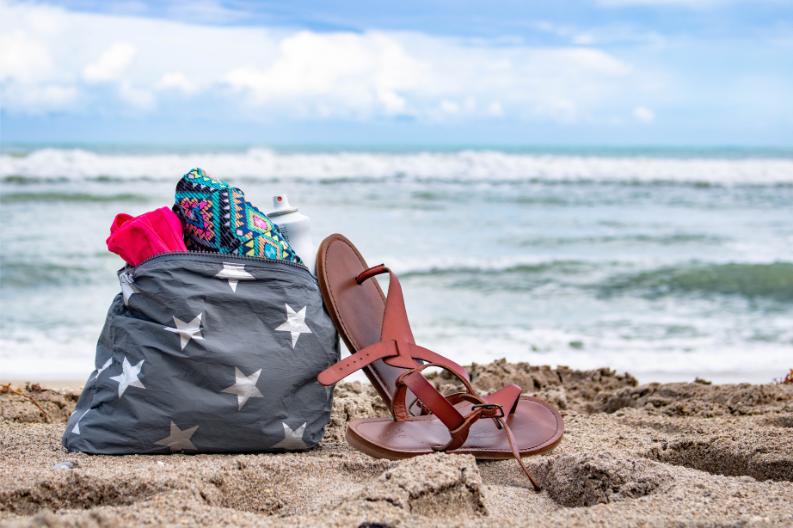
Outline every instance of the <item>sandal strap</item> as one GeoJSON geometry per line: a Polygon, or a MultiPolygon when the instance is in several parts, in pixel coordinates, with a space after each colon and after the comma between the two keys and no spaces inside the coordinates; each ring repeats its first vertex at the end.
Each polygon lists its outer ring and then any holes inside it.
{"type": "MultiPolygon", "coordinates": [[[[453,451],[463,446],[468,436],[471,426],[477,421],[483,418],[490,418],[494,420],[498,428],[504,431],[514,458],[531,483],[535,491],[541,491],[540,487],[522,460],[515,437],[509,426],[509,417],[516,411],[522,390],[517,384],[509,384],[496,392],[483,398],[478,396],[468,380],[460,377],[467,391],[461,392],[445,397],[423,376],[422,371],[429,367],[440,367],[446,369],[443,365],[429,363],[418,367],[401,375],[397,380],[397,391],[392,403],[394,416],[397,421],[410,420],[405,401],[408,388],[411,390],[421,403],[424,408],[432,413],[449,429],[450,440],[445,446],[433,446],[434,451],[453,451]],[[472,411],[464,417],[453,404],[465,401],[473,403],[472,411]]],[[[453,371],[445,369],[455,375],[453,371]]]]}
{"type": "Polygon", "coordinates": [[[441,365],[460,378],[469,379],[468,374],[464,368],[455,362],[415,343],[406,312],[401,285],[395,274],[382,263],[361,272],[354,280],[359,284],[377,275],[388,272],[390,276],[381,332],[381,340],[356,352],[325,369],[317,378],[318,382],[324,385],[332,385],[356,371],[382,359],[385,363],[395,367],[413,369],[421,365],[420,361],[441,365]]]}
{"type": "Polygon", "coordinates": [[[355,277],[355,282],[360,285],[367,280],[383,273],[389,273],[389,284],[381,329],[381,340],[396,340],[411,343],[415,342],[405,308],[404,297],[400,282],[394,273],[382,263],[365,270],[355,277]]]}
{"type": "Polygon", "coordinates": [[[402,341],[388,340],[390,341],[380,341],[364,348],[350,355],[325,369],[317,377],[318,382],[324,385],[332,385],[356,371],[361,369],[377,360],[383,359],[387,362],[393,360],[402,368],[412,369],[421,365],[416,360],[442,365],[456,376],[467,379],[467,373],[464,368],[453,361],[419,345],[402,341]]]}
{"type": "Polygon", "coordinates": [[[508,424],[508,421],[502,418],[496,418],[496,422],[500,423],[501,427],[505,432],[513,455],[520,468],[532,484],[535,492],[540,492],[542,489],[524,463],[518,449],[516,440],[508,424]]]}
{"type": "Polygon", "coordinates": [[[515,384],[510,384],[489,395],[484,397],[485,403],[497,405],[503,409],[505,414],[508,416],[512,415],[516,410],[522,391],[521,387],[515,384]]]}
{"type": "MultiPolygon", "coordinates": [[[[468,436],[471,425],[481,418],[495,418],[503,415],[503,410],[499,404],[487,402],[477,394],[467,379],[459,378],[468,392],[455,394],[451,400],[440,393],[423,375],[422,371],[429,367],[440,367],[446,369],[443,365],[429,363],[402,374],[396,381],[397,389],[392,404],[392,411],[396,421],[402,421],[411,419],[406,406],[406,398],[408,388],[413,393],[421,404],[423,409],[436,416],[447,428],[450,434],[450,441],[444,446],[432,447],[438,451],[452,451],[463,445],[468,436]],[[454,400],[464,400],[474,402],[471,412],[463,416],[454,405],[454,400]]],[[[454,371],[448,371],[455,375],[454,371]]]]}
{"type": "Polygon", "coordinates": [[[402,287],[397,275],[383,264],[378,264],[360,273],[356,278],[356,283],[361,284],[365,281],[383,273],[389,273],[389,284],[381,330],[381,341],[393,340],[397,342],[400,353],[396,356],[384,358],[384,362],[392,366],[406,368],[414,368],[420,365],[413,358],[443,365],[459,377],[470,379],[467,371],[457,363],[426,348],[416,345],[407,315],[402,287]],[[404,356],[410,356],[410,360],[406,361],[404,356]]]}
{"type": "Polygon", "coordinates": [[[466,388],[467,394],[481,402],[483,401],[477,395],[467,379],[459,377],[454,371],[442,364],[434,363],[426,363],[402,374],[396,379],[396,391],[392,400],[392,413],[397,421],[402,421],[410,419],[406,401],[408,388],[415,395],[424,410],[435,415],[450,431],[458,429],[463,423],[465,419],[448,399],[439,392],[422,374],[423,370],[430,367],[440,367],[450,372],[461,380],[466,388]]]}

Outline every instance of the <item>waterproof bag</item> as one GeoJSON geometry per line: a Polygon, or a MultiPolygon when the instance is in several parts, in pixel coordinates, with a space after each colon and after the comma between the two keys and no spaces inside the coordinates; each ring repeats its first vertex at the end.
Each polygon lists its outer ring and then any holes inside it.
{"type": "Polygon", "coordinates": [[[316,375],[339,359],[338,338],[332,322],[324,309],[316,279],[304,266],[290,262],[211,253],[185,252],[162,254],[119,272],[121,290],[111,305],[97,345],[95,365],[64,432],[63,445],[70,451],[104,454],[195,452],[253,452],[308,449],[319,444],[330,415],[331,391],[316,382],[316,375]]]}

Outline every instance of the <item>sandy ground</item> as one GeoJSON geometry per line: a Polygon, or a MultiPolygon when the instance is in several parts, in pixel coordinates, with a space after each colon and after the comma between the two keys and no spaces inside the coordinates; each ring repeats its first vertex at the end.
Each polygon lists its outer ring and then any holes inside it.
{"type": "MultiPolygon", "coordinates": [[[[605,369],[585,372],[500,362],[471,368],[475,384],[485,392],[512,381],[560,406],[568,429],[560,446],[550,454],[524,459],[543,483],[544,492],[532,492],[514,461],[476,462],[472,457],[438,454],[397,462],[370,458],[349,448],[344,441],[344,425],[348,419],[386,413],[370,386],[358,383],[342,384],[336,387],[333,417],[321,447],[310,452],[291,454],[103,457],[66,453],[59,444],[65,420],[74,407],[78,393],[30,385],[20,391],[0,390],[0,525],[17,526],[109,526],[126,525],[349,526],[356,527],[407,526],[793,526],[793,385],[712,385],[701,383],[637,385],[634,378],[605,369]]],[[[445,386],[449,381],[437,376],[434,381],[445,386]]]]}

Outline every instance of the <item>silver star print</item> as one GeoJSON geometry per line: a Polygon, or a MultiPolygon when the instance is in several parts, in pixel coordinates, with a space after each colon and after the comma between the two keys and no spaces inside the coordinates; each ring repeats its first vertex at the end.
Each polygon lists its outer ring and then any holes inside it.
{"type": "Polygon", "coordinates": [[[118,394],[119,398],[123,395],[127,388],[131,386],[145,389],[145,387],[139,379],[138,377],[141,371],[144,360],[139,361],[135,366],[131,365],[126,357],[124,357],[122,365],[122,373],[116,376],[110,377],[110,379],[119,383],[118,390],[118,394]]]}
{"type": "Polygon", "coordinates": [[[128,272],[122,271],[118,276],[120,284],[124,305],[128,305],[129,300],[133,294],[139,293],[138,289],[133,283],[131,276],[128,272]]]}
{"type": "Polygon", "coordinates": [[[170,434],[166,437],[155,442],[155,444],[165,446],[170,448],[171,452],[190,450],[197,450],[191,440],[191,438],[200,426],[197,425],[189,428],[181,429],[172,421],[170,423],[170,434]]]}
{"type": "Polygon", "coordinates": [[[81,433],[80,432],[79,423],[82,419],[90,410],[90,407],[89,409],[83,412],[80,416],[75,423],[75,424],[71,431],[74,434],[80,435],[81,433]]]}
{"type": "Polygon", "coordinates": [[[305,322],[306,312],[306,308],[305,306],[297,312],[285,303],[287,320],[275,329],[277,331],[285,331],[291,333],[291,341],[293,350],[301,334],[311,334],[312,332],[305,322]]]}
{"type": "Polygon", "coordinates": [[[112,362],[112,358],[108,358],[102,366],[101,368],[97,369],[96,375],[91,379],[97,379],[101,373],[111,366],[112,362]]]}
{"type": "Polygon", "coordinates": [[[291,450],[297,450],[308,449],[307,445],[303,440],[303,436],[306,427],[306,423],[304,423],[296,429],[293,429],[282,421],[282,425],[284,430],[284,438],[271,447],[276,448],[291,450]]]}
{"type": "Polygon", "coordinates": [[[238,410],[241,410],[249,398],[263,397],[263,395],[256,386],[257,381],[263,369],[260,369],[253,373],[249,376],[245,376],[241,370],[235,367],[235,384],[226,388],[221,392],[237,395],[238,410]]]}
{"type": "Polygon", "coordinates": [[[219,273],[215,275],[216,278],[227,279],[228,283],[232,290],[235,294],[239,280],[255,280],[254,276],[244,270],[244,265],[223,262],[223,268],[219,273]]]}
{"type": "Polygon", "coordinates": [[[192,339],[199,340],[203,340],[201,325],[202,313],[199,313],[194,319],[187,323],[183,321],[175,316],[173,316],[175,327],[163,327],[167,330],[180,335],[180,343],[182,351],[192,339]]]}

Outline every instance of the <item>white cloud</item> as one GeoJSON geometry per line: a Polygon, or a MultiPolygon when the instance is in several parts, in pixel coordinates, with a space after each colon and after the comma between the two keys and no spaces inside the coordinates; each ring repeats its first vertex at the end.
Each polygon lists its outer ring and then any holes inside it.
{"type": "Polygon", "coordinates": [[[11,80],[25,82],[29,82],[47,77],[53,71],[53,62],[47,46],[38,40],[31,38],[22,31],[18,30],[4,34],[0,34],[0,80],[11,80]]]}
{"type": "MultiPolygon", "coordinates": [[[[72,85],[59,79],[55,61],[48,45],[25,31],[24,25],[7,24],[0,32],[0,103],[4,109],[17,109],[34,114],[39,114],[71,104],[77,99],[77,89],[72,85]]],[[[26,16],[26,25],[40,32],[49,32],[55,27],[47,9],[41,9],[26,16]]],[[[0,16],[3,7],[0,3],[0,16]]]]}
{"type": "MultiPolygon", "coordinates": [[[[8,5],[0,1],[0,71],[11,85],[3,93],[20,93],[23,86],[35,85],[37,94],[50,93],[48,109],[58,104],[67,107],[78,99],[87,103],[80,108],[93,108],[102,103],[112,107],[102,83],[109,83],[120,101],[135,109],[156,107],[158,97],[170,90],[238,108],[248,116],[364,119],[403,115],[429,121],[476,118],[571,122],[613,113],[629,90],[643,94],[644,85],[660,89],[657,83],[641,82],[644,75],[618,56],[590,46],[532,47],[518,42],[474,42],[410,32],[319,32],[270,28],[190,24],[114,14],[87,14],[29,4],[8,5]]],[[[33,98],[24,102],[17,96],[3,100],[12,111],[31,111],[33,98]]]]}
{"type": "Polygon", "coordinates": [[[638,121],[642,123],[648,124],[652,123],[655,119],[655,114],[653,110],[644,106],[638,106],[633,109],[632,116],[638,121]]]}
{"type": "Polygon", "coordinates": [[[446,100],[442,100],[439,107],[442,113],[452,115],[457,115],[460,111],[460,105],[454,101],[446,100]]]}
{"type": "Polygon", "coordinates": [[[77,99],[78,95],[77,89],[73,86],[43,83],[30,84],[26,83],[13,83],[0,87],[0,99],[5,104],[12,105],[16,108],[22,109],[31,114],[42,114],[52,110],[56,110],[69,105],[77,99]]]}
{"type": "Polygon", "coordinates": [[[185,94],[191,94],[197,91],[198,87],[192,82],[181,72],[167,72],[161,77],[157,84],[157,89],[162,90],[173,90],[181,92],[185,94]]]}
{"type": "Polygon", "coordinates": [[[152,93],[144,89],[137,87],[126,81],[122,81],[119,86],[118,90],[119,98],[132,106],[139,109],[146,109],[151,108],[154,104],[154,97],[152,93]]]}
{"type": "Polygon", "coordinates": [[[500,101],[493,101],[488,105],[487,110],[487,114],[494,117],[501,117],[504,113],[503,108],[500,101]]]}
{"type": "Polygon", "coordinates": [[[128,43],[119,42],[114,44],[99,56],[97,60],[85,66],[83,70],[83,78],[87,81],[92,83],[114,81],[121,79],[126,69],[130,64],[134,58],[137,52],[136,48],[128,43]]]}
{"type": "Polygon", "coordinates": [[[265,68],[245,67],[232,69],[224,79],[232,88],[249,94],[256,103],[263,104],[299,100],[304,103],[303,109],[331,105],[336,108],[330,113],[366,115],[380,111],[387,113],[401,113],[407,109],[406,98],[399,92],[412,92],[418,89],[422,80],[426,78],[426,66],[418,59],[407,54],[398,40],[382,33],[368,33],[364,34],[340,33],[320,34],[304,30],[279,40],[276,55],[265,68]]]}
{"type": "Polygon", "coordinates": [[[407,108],[407,103],[405,98],[392,91],[383,91],[378,94],[378,99],[387,113],[392,114],[401,114],[405,112],[407,108]]]}
{"type": "Polygon", "coordinates": [[[624,45],[661,47],[667,44],[667,39],[659,33],[624,23],[600,25],[588,27],[584,29],[566,25],[555,24],[547,21],[536,22],[532,27],[541,32],[558,37],[576,46],[598,46],[619,44],[624,45]]]}
{"type": "Polygon", "coordinates": [[[611,82],[630,74],[632,70],[626,63],[600,50],[585,48],[470,47],[455,41],[414,34],[350,33],[324,34],[300,32],[280,40],[275,57],[266,68],[241,67],[229,71],[223,80],[235,90],[249,95],[253,103],[264,106],[294,103],[300,114],[320,113],[330,116],[367,116],[379,113],[412,115],[437,120],[447,116],[474,115],[503,115],[505,106],[514,107],[514,115],[561,116],[566,122],[576,116],[574,98],[584,106],[601,96],[595,94],[602,88],[602,81],[611,82]],[[496,110],[485,103],[495,96],[500,99],[496,110]]]}

